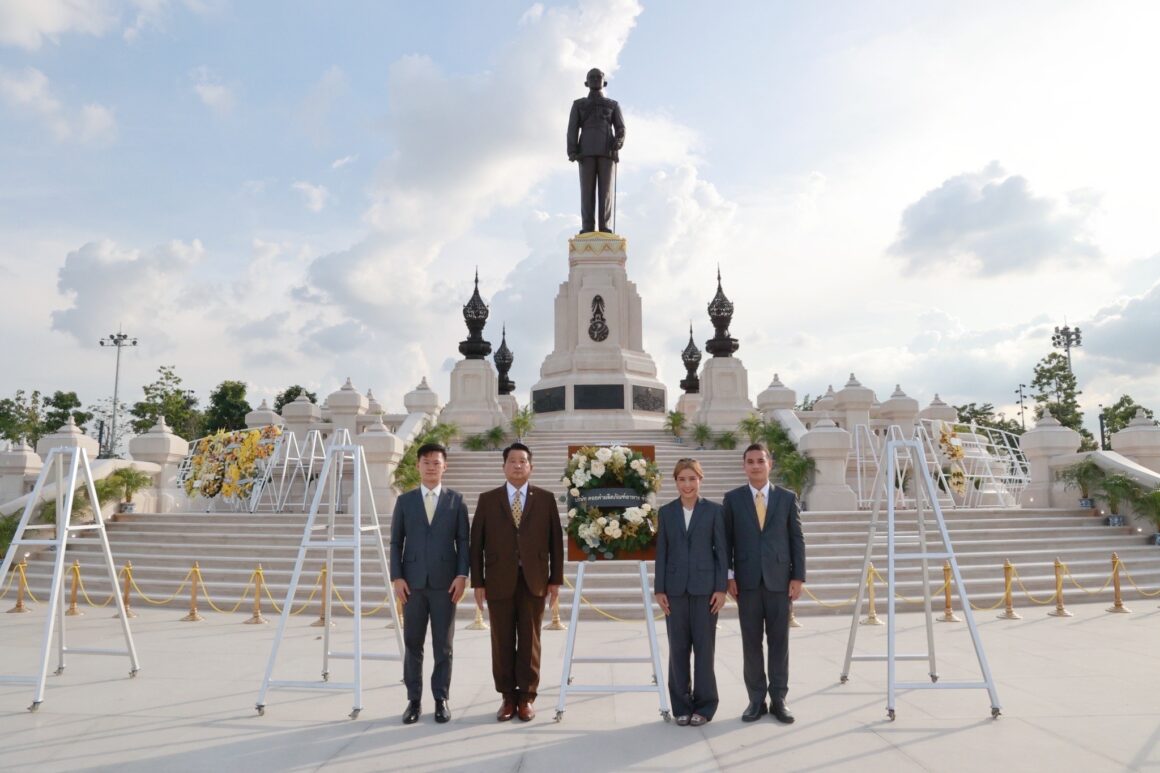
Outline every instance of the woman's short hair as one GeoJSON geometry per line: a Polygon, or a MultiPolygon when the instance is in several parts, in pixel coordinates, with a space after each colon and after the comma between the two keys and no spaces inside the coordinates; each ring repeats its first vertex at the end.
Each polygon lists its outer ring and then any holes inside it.
{"type": "Polygon", "coordinates": [[[703,480],[704,476],[703,468],[698,460],[691,458],[681,458],[676,464],[673,473],[674,481],[684,470],[692,470],[699,479],[703,480]]]}

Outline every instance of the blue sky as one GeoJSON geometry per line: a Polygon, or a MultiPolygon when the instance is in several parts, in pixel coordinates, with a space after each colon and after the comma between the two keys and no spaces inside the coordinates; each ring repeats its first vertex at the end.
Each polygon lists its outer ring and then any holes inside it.
{"type": "Polygon", "coordinates": [[[603,66],[629,126],[619,177],[618,231],[629,239],[629,271],[644,299],[645,342],[675,400],[689,319],[700,343],[712,334],[705,311],[720,263],[753,396],[776,374],[800,395],[842,386],[851,371],[885,399],[897,383],[921,401],[993,402],[1011,413],[1014,389],[1050,349],[1050,329],[1066,322],[1085,329],[1075,366],[1088,409],[1126,393],[1160,409],[1160,244],[1155,231],[1160,156],[1153,141],[1160,110],[1149,96],[1160,58],[1150,36],[1160,18],[1153,3],[718,3],[633,1],[360,3],[139,0],[0,0],[0,282],[7,289],[0,391],[76,389],[88,405],[111,392],[113,357],[95,341],[121,325],[142,341],[124,360],[122,395],[134,400],[161,364],[172,364],[203,399],[223,378],[245,379],[255,402],[295,382],[328,394],[348,376],[394,411],[423,376],[445,398],[475,266],[493,315],[485,334],[496,344],[506,321],[521,403],[551,345],[551,299],[566,276],[566,239],[578,226],[575,168],[565,161],[563,128],[588,66],[603,66]]]}

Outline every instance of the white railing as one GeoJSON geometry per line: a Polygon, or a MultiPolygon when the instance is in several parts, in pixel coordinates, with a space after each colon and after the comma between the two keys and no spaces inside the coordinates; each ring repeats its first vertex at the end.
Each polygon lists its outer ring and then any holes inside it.
{"type": "MultiPolygon", "coordinates": [[[[957,463],[966,482],[961,494],[954,493],[948,474],[952,466],[946,451],[939,446],[939,438],[945,422],[923,419],[908,433],[899,426],[876,422],[855,427],[853,442],[856,490],[859,509],[870,509],[883,483],[884,467],[880,457],[888,440],[918,440],[924,450],[925,464],[938,485],[940,506],[968,508],[1018,508],[1019,496],[1029,483],[1029,467],[1016,435],[998,429],[956,423],[955,443],[963,452],[957,463]]],[[[914,480],[915,472],[908,463],[898,468],[895,481],[890,481],[902,506],[909,506],[909,481],[914,480]]]]}

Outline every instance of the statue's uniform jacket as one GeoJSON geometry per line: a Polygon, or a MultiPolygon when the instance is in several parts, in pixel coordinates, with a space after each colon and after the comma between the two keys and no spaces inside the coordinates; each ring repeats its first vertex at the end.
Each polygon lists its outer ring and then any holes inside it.
{"type": "Polygon", "coordinates": [[[603,97],[589,97],[578,98],[573,103],[568,126],[568,154],[570,158],[579,158],[595,156],[606,157],[618,162],[618,150],[623,145],[625,133],[624,123],[618,103],[614,100],[603,97]]]}

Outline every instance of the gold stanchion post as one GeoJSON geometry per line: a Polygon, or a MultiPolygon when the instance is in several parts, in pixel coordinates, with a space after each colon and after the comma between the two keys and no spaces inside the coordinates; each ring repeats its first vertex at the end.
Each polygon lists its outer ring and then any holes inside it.
{"type": "Polygon", "coordinates": [[[311,627],[325,627],[328,623],[326,616],[327,603],[331,592],[326,564],[324,564],[321,570],[320,584],[321,588],[320,603],[321,605],[319,618],[310,624],[311,627]]]}
{"type": "Polygon", "coordinates": [[[266,624],[268,621],[262,616],[261,607],[261,599],[264,583],[264,577],[263,568],[259,562],[254,574],[254,593],[252,613],[251,617],[243,622],[246,624],[266,624]]]}
{"type": "Polygon", "coordinates": [[[544,626],[544,630],[560,631],[567,630],[567,625],[562,622],[559,607],[559,599],[558,594],[552,605],[552,618],[550,623],[544,626]]]}
{"type": "MultiPolygon", "coordinates": [[[[131,619],[138,616],[131,608],[130,603],[130,593],[132,582],[132,565],[130,561],[127,561],[123,570],[124,578],[122,599],[125,612],[125,617],[131,619]]],[[[119,611],[114,617],[120,617],[119,611]]]]}
{"type": "Polygon", "coordinates": [[[789,603],[789,628],[799,628],[803,627],[796,617],[794,611],[794,603],[791,599],[789,603]]]}
{"type": "Polygon", "coordinates": [[[1048,613],[1050,616],[1063,617],[1072,617],[1072,613],[1065,608],[1063,589],[1064,565],[1057,556],[1054,564],[1055,580],[1055,589],[1056,609],[1048,613]]]}
{"type": "Polygon", "coordinates": [[[67,616],[82,616],[84,613],[79,610],[77,604],[80,579],[80,567],[79,560],[74,560],[74,563],[70,569],[71,578],[70,597],[69,607],[65,614],[67,616]]]}
{"type": "Polygon", "coordinates": [[[483,611],[483,607],[480,605],[476,605],[475,617],[472,623],[465,627],[466,630],[489,630],[489,624],[484,620],[483,611]]]}
{"type": "Polygon", "coordinates": [[[866,579],[868,588],[868,614],[866,618],[859,623],[863,625],[883,625],[883,622],[877,617],[875,606],[875,588],[874,581],[875,569],[871,562],[867,567],[867,575],[866,579]]]}
{"type": "Polygon", "coordinates": [[[943,568],[944,584],[944,611],[942,616],[936,619],[941,622],[953,623],[962,621],[953,613],[952,604],[952,594],[951,587],[952,569],[949,560],[945,560],[943,568]]]}
{"type": "Polygon", "coordinates": [[[195,561],[190,573],[191,585],[190,602],[189,613],[180,621],[191,622],[203,621],[204,619],[199,613],[197,605],[198,588],[201,581],[201,577],[199,563],[195,561]]]}
{"type": "Polygon", "coordinates": [[[30,611],[26,606],[24,602],[25,595],[27,591],[27,583],[25,571],[27,565],[26,558],[22,558],[20,562],[16,565],[14,570],[17,574],[18,582],[17,598],[15,606],[7,612],[10,613],[26,613],[30,611]]]}
{"type": "Polygon", "coordinates": [[[1014,571],[1014,567],[1008,558],[1004,564],[1004,600],[1005,608],[1004,612],[996,616],[1000,619],[1022,619],[1022,617],[1014,611],[1012,590],[1014,571]]]}
{"type": "Polygon", "coordinates": [[[1114,605],[1106,610],[1112,613],[1130,613],[1131,610],[1125,607],[1123,603],[1121,590],[1120,573],[1121,563],[1116,552],[1112,552],[1112,578],[1114,593],[1114,605]]]}

